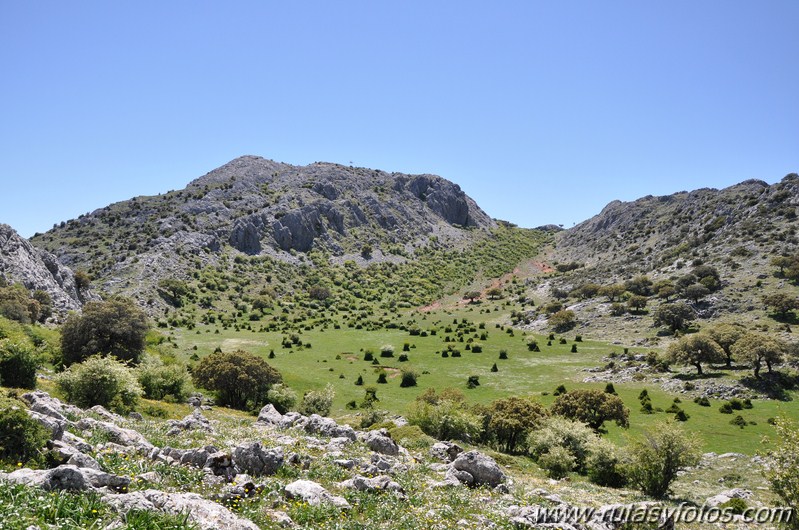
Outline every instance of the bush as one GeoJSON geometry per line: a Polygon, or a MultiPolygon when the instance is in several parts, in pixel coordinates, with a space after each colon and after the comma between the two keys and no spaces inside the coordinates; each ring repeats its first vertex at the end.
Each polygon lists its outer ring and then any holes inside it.
{"type": "Polygon", "coordinates": [[[279,383],[272,386],[267,393],[267,401],[273,405],[282,415],[294,408],[298,399],[296,392],[289,387],[279,383]]]}
{"type": "Polygon", "coordinates": [[[0,341],[0,380],[4,386],[10,387],[31,389],[36,387],[36,371],[40,366],[41,362],[39,357],[32,347],[24,343],[11,342],[7,338],[0,341]]]}
{"type": "Polygon", "coordinates": [[[138,381],[146,398],[160,400],[165,398],[177,402],[184,402],[192,392],[190,377],[185,366],[176,364],[166,365],[159,359],[153,356],[148,356],[136,370],[138,381]]]}
{"type": "Polygon", "coordinates": [[[745,500],[741,498],[732,498],[727,501],[719,505],[719,508],[723,510],[728,510],[734,514],[741,515],[747,510],[748,506],[745,500]]]}
{"type": "Polygon", "coordinates": [[[580,471],[584,470],[588,449],[589,442],[598,437],[594,431],[582,423],[559,417],[552,417],[542,421],[538,428],[531,430],[527,439],[528,449],[533,458],[538,459],[556,447],[565,449],[573,458],[573,469],[580,471]]]}
{"type": "Polygon", "coordinates": [[[699,445],[696,439],[687,434],[675,424],[671,422],[663,422],[658,425],[642,439],[632,442],[630,449],[632,460],[628,467],[627,476],[630,483],[641,490],[646,495],[657,498],[664,498],[668,493],[671,485],[676,478],[679,472],[687,467],[696,465],[700,460],[699,445]]]}
{"type": "Polygon", "coordinates": [[[418,375],[416,371],[410,370],[402,370],[401,377],[400,387],[406,388],[407,387],[413,387],[417,385],[417,381],[418,375]]]}
{"type": "Polygon", "coordinates": [[[465,403],[465,398],[461,392],[450,389],[445,389],[439,394],[434,389],[430,389],[416,398],[415,402],[411,405],[407,419],[411,424],[419,426],[424,433],[437,439],[442,440],[458,439],[468,441],[478,438],[483,428],[483,422],[481,417],[470,410],[465,403]]]}
{"type": "Polygon", "coordinates": [[[725,402],[720,406],[719,411],[720,413],[725,414],[731,414],[733,413],[733,409],[730,403],[729,402],[725,402]]]}
{"type": "Polygon", "coordinates": [[[477,388],[475,387],[480,386],[479,380],[479,376],[475,375],[472,375],[468,377],[467,382],[467,388],[470,389],[477,388]]]}
{"type": "Polygon", "coordinates": [[[378,375],[377,383],[380,384],[387,384],[387,376],[385,372],[380,372],[378,375]]]}
{"type": "Polygon", "coordinates": [[[364,384],[363,378],[362,375],[359,375],[354,384],[357,386],[360,386],[364,384]]]}
{"type": "Polygon", "coordinates": [[[88,408],[98,404],[124,415],[134,409],[142,392],[133,370],[117,359],[93,356],[80,363],[74,364],[67,370],[56,376],[55,381],[57,386],[65,395],[67,400],[83,408],[88,408]]]}
{"type": "Polygon", "coordinates": [[[585,470],[590,481],[601,486],[610,487],[623,487],[626,483],[626,478],[624,475],[624,463],[617,447],[609,441],[599,437],[594,437],[588,441],[586,446],[587,452],[585,463],[585,470]]]}
{"type": "Polygon", "coordinates": [[[475,343],[471,345],[471,351],[474,353],[480,353],[484,350],[483,349],[482,345],[478,343],[475,343]]]}
{"type": "Polygon", "coordinates": [[[409,358],[407,354],[405,352],[398,357],[398,362],[408,362],[409,360],[409,358]]]}
{"type": "Polygon", "coordinates": [[[72,313],[62,327],[61,347],[64,365],[68,366],[94,355],[111,355],[125,361],[138,362],[145,345],[145,336],[149,328],[146,315],[129,298],[115,297],[105,302],[90,302],[85,305],[81,314],[72,313]]]}
{"type": "Polygon", "coordinates": [[[573,328],[576,323],[576,316],[574,312],[570,310],[561,310],[551,315],[548,320],[549,325],[557,332],[564,332],[573,328]]]}
{"type": "Polygon", "coordinates": [[[563,478],[574,469],[575,463],[575,457],[565,448],[555,446],[548,452],[541,455],[538,460],[538,465],[545,470],[550,478],[557,479],[563,478]]]}
{"type": "Polygon", "coordinates": [[[694,402],[699,405],[699,406],[710,407],[710,403],[707,397],[703,396],[694,399],[694,402]]]}
{"type": "Polygon", "coordinates": [[[25,405],[21,402],[7,397],[0,397],[0,461],[9,464],[26,463],[30,461],[41,461],[41,450],[50,438],[50,433],[27,414],[25,405]]]}
{"type": "Polygon", "coordinates": [[[499,352],[499,359],[502,360],[506,360],[508,359],[508,355],[507,350],[503,349],[502,348],[499,352]]]}
{"type": "Polygon", "coordinates": [[[195,367],[192,374],[194,382],[197,386],[213,391],[217,394],[217,400],[218,404],[240,409],[249,408],[254,409],[266,403],[268,392],[272,385],[283,382],[279,372],[268,364],[264,359],[242,350],[233,352],[215,352],[202,359],[195,367]]]}
{"type": "Polygon", "coordinates": [[[790,528],[799,528],[799,519],[796,515],[799,511],[799,428],[783,418],[779,418],[774,421],[774,425],[777,435],[776,444],[768,453],[770,461],[764,472],[772,491],[780,497],[786,506],[794,511],[791,519],[790,528]]]}
{"type": "Polygon", "coordinates": [[[736,426],[740,427],[742,429],[748,425],[747,421],[740,415],[736,415],[729,423],[736,426]]]}
{"type": "Polygon", "coordinates": [[[327,416],[330,412],[335,394],[333,386],[328,383],[323,390],[315,391],[308,391],[303,397],[300,407],[300,412],[305,415],[318,414],[321,416],[327,416]]]}
{"type": "Polygon", "coordinates": [[[385,345],[381,347],[380,356],[380,357],[389,358],[394,357],[394,353],[395,349],[392,345],[385,345]]]}

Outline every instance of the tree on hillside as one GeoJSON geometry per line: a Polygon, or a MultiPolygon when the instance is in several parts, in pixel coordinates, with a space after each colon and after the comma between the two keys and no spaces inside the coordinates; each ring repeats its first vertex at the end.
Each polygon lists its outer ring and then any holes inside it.
{"type": "Polygon", "coordinates": [[[663,299],[668,302],[671,297],[674,296],[677,292],[673,282],[667,279],[665,280],[660,280],[652,286],[652,290],[658,297],[663,299]]]}
{"type": "Polygon", "coordinates": [[[652,282],[646,275],[641,275],[633,278],[625,283],[626,290],[636,295],[643,296],[648,296],[652,294],[652,282]]]}
{"type": "Polygon", "coordinates": [[[774,293],[763,297],[763,302],[767,307],[771,307],[782,319],[787,318],[789,313],[794,310],[799,308],[799,300],[796,298],[784,293],[774,293]]]}
{"type": "Polygon", "coordinates": [[[503,290],[501,288],[497,287],[493,287],[488,289],[486,293],[489,298],[492,299],[496,299],[501,298],[503,294],[503,290]]]}
{"type": "Polygon", "coordinates": [[[202,359],[193,370],[192,375],[195,385],[216,392],[219,404],[239,409],[255,408],[266,403],[268,392],[273,385],[283,382],[279,372],[268,364],[265,360],[246,351],[239,350],[232,352],[216,352],[202,359]]]}
{"type": "Polygon", "coordinates": [[[738,361],[752,366],[756,378],[760,378],[760,370],[765,362],[770,373],[774,364],[780,362],[786,349],[784,344],[780,341],[772,337],[761,333],[750,332],[743,335],[732,347],[732,353],[738,361]]]}
{"type": "Polygon", "coordinates": [[[613,302],[620,297],[626,292],[626,287],[622,284],[614,284],[610,285],[601,287],[598,294],[601,296],[606,296],[609,302],[613,302]]]}
{"type": "Polygon", "coordinates": [[[646,296],[638,295],[633,295],[627,300],[628,307],[632,310],[636,312],[640,312],[646,307],[648,300],[646,296]]]}
{"type": "Polygon", "coordinates": [[[158,281],[158,291],[161,296],[166,302],[175,307],[181,307],[183,304],[183,297],[190,293],[190,287],[184,281],[173,278],[166,278],[158,281]]]}
{"type": "Polygon", "coordinates": [[[62,327],[61,347],[62,353],[62,360],[65,366],[81,361],[93,355],[111,355],[121,360],[137,363],[145,345],[145,337],[149,327],[147,316],[132,300],[122,297],[114,297],[104,302],[89,302],[84,306],[82,314],[71,313],[62,327]]]}
{"type": "Polygon", "coordinates": [[[488,422],[488,431],[492,433],[498,446],[503,451],[512,454],[525,449],[521,446],[525,441],[529,432],[539,424],[540,420],[548,415],[547,411],[541,404],[531,400],[517,397],[510,397],[492,402],[488,409],[488,414],[490,418],[488,422]]]}
{"type": "Polygon", "coordinates": [[[656,326],[667,325],[673,333],[684,328],[686,324],[695,318],[695,314],[692,308],[686,304],[678,301],[677,303],[663,304],[657,309],[654,315],[654,321],[656,326]]]}
{"type": "Polygon", "coordinates": [[[574,390],[560,395],[553,404],[551,408],[551,413],[585,423],[595,430],[600,430],[605,421],[615,421],[617,425],[627,428],[629,424],[629,411],[618,396],[606,393],[600,390],[574,390]]]}
{"type": "Polygon", "coordinates": [[[704,285],[700,283],[696,283],[688,286],[683,290],[683,294],[685,297],[694,301],[694,303],[698,303],[701,299],[707,296],[711,291],[704,285]]]}
{"type": "Polygon", "coordinates": [[[712,338],[705,334],[694,334],[681,337],[678,341],[669,346],[667,353],[667,359],[678,364],[689,364],[695,366],[699,375],[703,375],[702,363],[710,363],[723,362],[725,359],[725,354],[723,350],[712,338]]]}
{"type": "Polygon", "coordinates": [[[723,350],[726,356],[726,366],[730,369],[732,360],[732,354],[731,349],[734,344],[742,337],[745,332],[744,328],[740,326],[724,323],[715,326],[707,330],[708,336],[714,340],[723,350]]]}
{"type": "Polygon", "coordinates": [[[476,299],[478,299],[481,295],[480,291],[468,291],[470,292],[466,292],[463,296],[463,299],[468,300],[469,300],[469,303],[474,303],[476,299]]]}
{"type": "Polygon", "coordinates": [[[567,331],[573,328],[576,322],[576,316],[574,312],[570,310],[560,310],[551,315],[548,320],[554,331],[559,332],[567,331]]]}
{"type": "Polygon", "coordinates": [[[770,259],[770,263],[771,265],[779,268],[779,276],[785,276],[785,270],[795,265],[797,261],[798,261],[796,257],[782,256],[776,256],[770,259]]]}

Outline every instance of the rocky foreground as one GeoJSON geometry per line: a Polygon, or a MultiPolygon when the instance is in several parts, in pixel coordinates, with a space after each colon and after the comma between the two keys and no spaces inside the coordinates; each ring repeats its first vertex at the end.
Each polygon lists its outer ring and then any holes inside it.
{"type": "MultiPolygon", "coordinates": [[[[399,445],[385,429],[359,431],[318,415],[305,416],[294,412],[283,415],[268,404],[255,420],[241,420],[223,429],[217,420],[208,420],[198,399],[194,412],[179,421],[151,422],[134,413],[127,419],[99,407],[85,410],[66,404],[38,390],[21,396],[29,406],[28,414],[49,430],[50,469],[22,469],[0,474],[0,480],[46,490],[93,492],[119,515],[119,520],[106,528],[120,528],[126,514],[133,510],[184,516],[198,528],[239,530],[285,527],[318,527],[312,521],[293,521],[286,507],[303,506],[347,517],[348,513],[366,510],[372,496],[411,511],[421,509],[419,500],[444,495],[463,500],[462,514],[448,506],[428,504],[422,518],[435,528],[551,528],[605,530],[622,528],[624,521],[611,515],[635,508],[651,509],[656,503],[596,505],[596,497],[586,493],[586,503],[596,509],[581,521],[565,521],[562,516],[575,508],[558,495],[516,480],[491,457],[477,450],[467,451],[451,442],[438,442],[421,452],[412,452],[399,445]],[[192,479],[177,486],[166,478],[169,469],[193,471],[192,479]],[[259,497],[263,498],[256,517],[240,506],[259,497]],[[161,471],[149,471],[156,463],[161,471]],[[169,442],[173,447],[152,440],[169,442]]],[[[707,506],[717,506],[733,498],[752,498],[751,491],[733,488],[706,500],[707,506]]],[[[375,527],[400,528],[398,512],[396,525],[382,523],[375,527]]],[[[666,528],[672,523],[663,515],[657,521],[666,528]]],[[[619,496],[630,497],[632,492],[622,492],[619,496]]],[[[738,527],[747,528],[738,517],[738,527]]]]}

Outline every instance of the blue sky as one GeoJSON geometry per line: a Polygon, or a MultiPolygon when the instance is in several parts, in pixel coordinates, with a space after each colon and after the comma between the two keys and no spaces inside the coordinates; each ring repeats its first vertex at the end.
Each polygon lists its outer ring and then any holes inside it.
{"type": "Polygon", "coordinates": [[[753,177],[773,183],[799,167],[799,1],[521,1],[517,2],[421,1],[384,2],[320,1],[19,2],[0,0],[0,219],[26,236],[118,200],[176,189],[237,156],[249,153],[299,165],[322,160],[395,171],[435,173],[458,183],[491,215],[526,227],[558,222],[568,227],[599,212],[608,201],[706,187],[722,187],[753,177]]]}

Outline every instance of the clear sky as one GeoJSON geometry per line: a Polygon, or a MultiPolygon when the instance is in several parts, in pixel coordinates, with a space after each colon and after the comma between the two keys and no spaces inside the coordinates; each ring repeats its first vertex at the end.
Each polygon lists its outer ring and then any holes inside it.
{"type": "Polygon", "coordinates": [[[608,201],[707,187],[723,187],[753,177],[774,183],[799,166],[799,0],[546,1],[238,1],[0,1],[0,219],[26,236],[118,200],[176,189],[239,155],[252,154],[296,164],[324,161],[413,173],[436,173],[461,185],[491,215],[526,227],[556,222],[568,227],[599,212],[608,201]]]}

